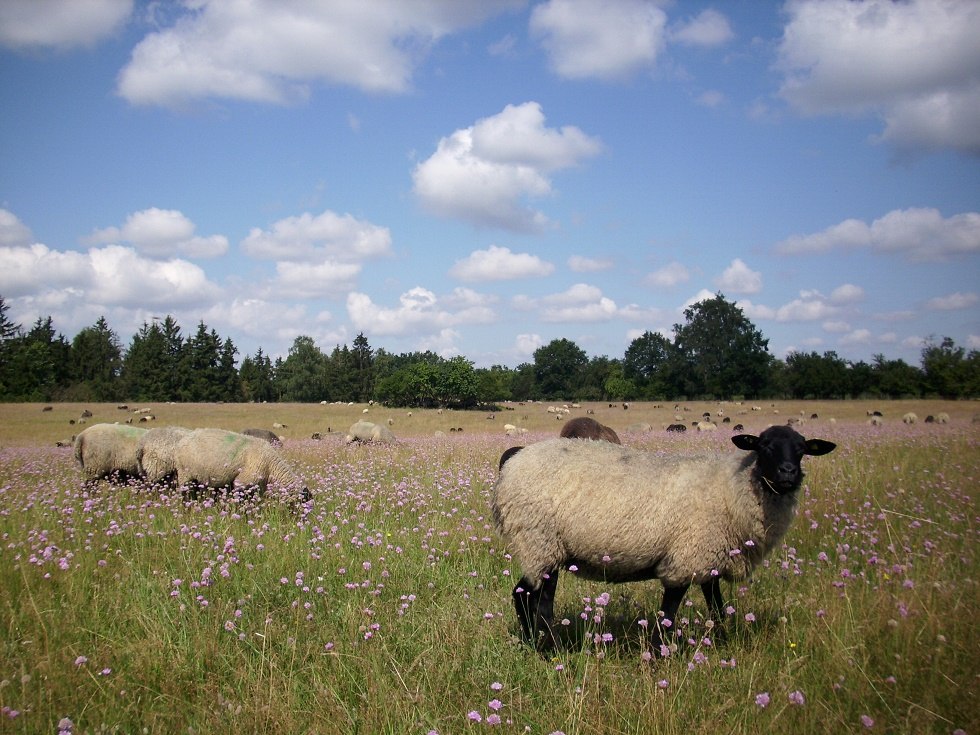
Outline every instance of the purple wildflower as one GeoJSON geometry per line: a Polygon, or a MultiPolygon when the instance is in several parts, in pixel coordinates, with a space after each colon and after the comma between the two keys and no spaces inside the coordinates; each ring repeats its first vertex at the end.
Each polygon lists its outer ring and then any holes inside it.
{"type": "Polygon", "coordinates": [[[770,696],[768,692],[763,692],[756,695],[755,699],[755,703],[760,707],[765,708],[770,702],[770,696]]]}

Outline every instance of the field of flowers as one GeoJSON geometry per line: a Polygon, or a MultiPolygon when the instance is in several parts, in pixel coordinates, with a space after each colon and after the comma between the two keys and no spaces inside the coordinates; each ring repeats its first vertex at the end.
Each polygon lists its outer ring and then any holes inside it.
{"type": "MultiPolygon", "coordinates": [[[[678,623],[685,642],[666,659],[652,657],[652,631],[661,594],[659,582],[604,586],[562,574],[555,608],[568,644],[545,656],[519,642],[510,591],[521,572],[493,528],[488,502],[500,453],[514,442],[497,432],[404,438],[393,447],[344,446],[341,440],[288,440],[282,450],[308,479],[315,501],[301,512],[277,500],[195,500],[134,485],[83,487],[69,449],[38,445],[0,447],[0,733],[104,732],[419,733],[648,733],[789,732],[980,733],[980,659],[977,489],[980,479],[977,425],[959,419],[948,425],[809,424],[805,433],[838,442],[835,453],[807,460],[798,516],[785,541],[749,583],[723,587],[729,614],[727,640],[716,641],[699,592],[690,594],[678,623]]],[[[707,445],[734,452],[727,430],[707,435],[623,434],[624,443],[666,453],[707,445]]]]}

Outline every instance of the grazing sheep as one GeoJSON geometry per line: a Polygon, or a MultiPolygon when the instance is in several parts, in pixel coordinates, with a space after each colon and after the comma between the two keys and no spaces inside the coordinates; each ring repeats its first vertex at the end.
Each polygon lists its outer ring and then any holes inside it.
{"type": "Polygon", "coordinates": [[[275,433],[269,430],[261,428],[246,428],[240,432],[241,434],[254,437],[266,441],[271,444],[276,445],[281,445],[282,441],[281,437],[275,433]]]}
{"type": "Polygon", "coordinates": [[[743,579],[782,539],[792,520],[802,479],[801,460],[804,455],[824,455],[836,448],[833,443],[817,439],[808,440],[787,426],[773,426],[757,436],[743,434],[732,437],[733,443],[750,455],[660,455],[602,442],[556,439],[505,452],[491,502],[496,527],[521,565],[522,577],[512,593],[523,636],[536,642],[537,633],[544,633],[544,646],[555,642],[552,633],[553,602],[560,569],[574,567],[581,578],[613,582],[660,579],[664,587],[662,611],[672,622],[690,584],[700,585],[714,619],[722,620],[721,580],[743,579]]]}
{"type": "Polygon", "coordinates": [[[702,432],[706,432],[715,431],[718,429],[717,424],[707,421],[700,421],[695,424],[697,431],[702,432]]]}
{"type": "Polygon", "coordinates": [[[644,422],[638,422],[629,425],[626,430],[629,433],[644,433],[652,431],[653,429],[652,425],[648,423],[644,422]]]}
{"type": "Polygon", "coordinates": [[[936,423],[943,424],[948,424],[950,420],[949,414],[945,412],[941,412],[936,415],[936,423]]]}
{"type": "Polygon", "coordinates": [[[686,425],[681,423],[673,423],[666,426],[666,432],[676,432],[680,433],[688,431],[686,425]]]}
{"type": "Polygon", "coordinates": [[[287,425],[283,423],[282,423],[277,422],[273,423],[273,429],[281,429],[288,428],[288,425],[287,425]]]}
{"type": "Polygon", "coordinates": [[[147,430],[139,440],[137,452],[137,458],[141,471],[147,482],[152,484],[165,483],[170,483],[176,480],[177,473],[175,455],[177,444],[190,433],[190,429],[177,426],[171,426],[147,430]]]}
{"type": "Polygon", "coordinates": [[[146,430],[122,424],[113,424],[101,423],[90,426],[77,435],[74,442],[74,458],[86,482],[90,482],[112,476],[121,479],[140,476],[140,467],[137,457],[140,438],[145,434],[146,430]]]}
{"type": "Polygon", "coordinates": [[[363,420],[355,423],[350,427],[344,441],[348,444],[355,442],[392,444],[396,441],[395,436],[387,426],[377,424],[363,420]]]}
{"type": "Polygon", "coordinates": [[[309,490],[294,470],[275,448],[264,440],[221,429],[204,428],[191,431],[177,443],[174,454],[178,484],[183,487],[202,486],[217,489],[257,489],[263,494],[270,484],[287,492],[291,498],[304,502],[310,498],[309,490]]]}
{"type": "Polygon", "coordinates": [[[562,428],[559,436],[563,438],[572,438],[600,440],[618,444],[622,443],[614,430],[589,417],[577,417],[566,423],[562,428]]]}
{"type": "Polygon", "coordinates": [[[873,416],[869,419],[865,422],[870,426],[875,426],[875,427],[883,425],[883,420],[881,416],[872,415],[873,416]]]}
{"type": "Polygon", "coordinates": [[[908,412],[903,415],[902,420],[904,424],[910,425],[915,424],[918,419],[917,415],[913,412],[908,412]]]}

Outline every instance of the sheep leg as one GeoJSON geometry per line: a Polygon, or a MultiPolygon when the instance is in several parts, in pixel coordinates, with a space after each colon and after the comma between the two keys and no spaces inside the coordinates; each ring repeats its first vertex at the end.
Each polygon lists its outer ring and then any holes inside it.
{"type": "Polygon", "coordinates": [[[702,584],[701,588],[708,606],[710,615],[716,624],[715,640],[723,640],[725,636],[722,624],[724,621],[724,603],[720,588],[720,580],[716,577],[702,584]]]}
{"type": "Polygon", "coordinates": [[[544,644],[547,645],[554,642],[551,627],[555,591],[557,586],[557,571],[545,575],[539,587],[535,589],[533,584],[526,576],[522,577],[519,583],[515,587],[512,594],[517,615],[524,638],[533,643],[537,642],[538,633],[542,632],[545,636],[544,644]]]}
{"type": "MultiPolygon", "coordinates": [[[[683,585],[672,587],[665,586],[661,607],[663,614],[663,620],[669,620],[671,624],[669,628],[662,624],[658,626],[659,630],[660,644],[668,644],[668,641],[675,636],[676,626],[676,618],[679,607],[690,585],[683,585]],[[666,640],[664,634],[667,631],[666,640]]],[[[655,649],[659,649],[658,645],[655,649]]]]}
{"type": "Polygon", "coordinates": [[[719,579],[716,577],[702,584],[701,588],[710,613],[715,622],[720,624],[723,620],[723,611],[724,603],[721,592],[719,579]]]}

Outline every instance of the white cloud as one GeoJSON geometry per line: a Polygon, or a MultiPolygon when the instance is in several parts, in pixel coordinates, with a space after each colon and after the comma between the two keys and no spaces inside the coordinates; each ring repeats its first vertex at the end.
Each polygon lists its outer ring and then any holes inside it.
{"type": "Polygon", "coordinates": [[[272,289],[278,298],[334,298],[345,294],[355,288],[358,276],[361,271],[361,265],[352,263],[340,263],[329,259],[319,263],[280,261],[276,263],[276,277],[272,283],[272,289]]]}
{"type": "Polygon", "coordinates": [[[946,218],[935,208],[912,208],[903,210],[894,210],[868,224],[856,219],[848,219],[821,232],[808,235],[794,235],[776,244],[776,251],[785,254],[822,253],[837,249],[856,249],[867,248],[879,253],[899,253],[913,261],[944,260],[953,256],[980,252],[980,213],[972,212],[959,214],[946,218]]]}
{"type": "Polygon", "coordinates": [[[789,17],[778,52],[777,68],[785,74],[780,94],[803,114],[847,114],[873,112],[882,115],[886,126],[880,138],[906,148],[951,148],[975,154],[980,153],[980,45],[976,40],[976,30],[980,25],[980,4],[973,2],[918,0],[898,3],[887,0],[873,0],[857,3],[846,0],[825,0],[821,2],[794,1],[785,6],[789,17]]]}
{"type": "Polygon", "coordinates": [[[278,220],[268,231],[254,227],[241,243],[242,250],[251,257],[304,262],[315,262],[330,259],[343,262],[354,262],[376,257],[389,255],[391,251],[391,235],[389,229],[355,218],[348,214],[340,215],[327,210],[317,215],[307,213],[278,220]]]}
{"type": "Polygon", "coordinates": [[[751,320],[771,320],[776,319],[777,314],[775,309],[766,305],[756,304],[748,300],[740,300],[735,303],[743,312],[746,317],[751,320]]]}
{"type": "Polygon", "coordinates": [[[864,289],[854,284],[843,284],[832,291],[829,298],[830,302],[840,305],[854,303],[863,300],[864,296],[864,289]]]}
{"type": "Polygon", "coordinates": [[[413,172],[413,190],[426,209],[439,216],[462,219],[477,225],[497,227],[522,232],[537,232],[549,225],[548,217],[525,204],[525,199],[550,195],[552,191],[549,173],[576,165],[583,160],[599,153],[602,144],[575,127],[546,128],[544,115],[538,102],[529,102],[519,105],[509,105],[501,112],[440,140],[435,153],[417,166],[413,172]]]}
{"type": "Polygon", "coordinates": [[[182,259],[152,260],[141,257],[134,249],[117,245],[89,249],[86,253],[53,250],[42,244],[34,244],[27,247],[0,247],[0,259],[5,265],[0,271],[0,292],[6,297],[29,296],[52,298],[57,291],[67,294],[74,300],[90,304],[137,307],[179,305],[208,303],[218,295],[218,288],[208,280],[203,270],[196,265],[182,259]]]}
{"type": "Polygon", "coordinates": [[[195,236],[195,224],[179,211],[150,208],[130,214],[122,227],[110,227],[94,231],[85,241],[90,244],[110,244],[129,243],[142,254],[154,257],[166,257],[178,254],[188,257],[206,258],[220,256],[228,251],[227,237],[220,235],[205,237],[195,236]]]}
{"type": "Polygon", "coordinates": [[[567,263],[570,270],[579,273],[586,273],[597,272],[610,269],[614,266],[613,260],[606,258],[593,258],[577,255],[573,255],[568,258],[567,263]]]}
{"type": "Polygon", "coordinates": [[[967,338],[967,342],[966,347],[971,350],[980,350],[980,335],[970,334],[967,338]]]}
{"type": "MultiPolygon", "coordinates": [[[[493,310],[482,304],[470,304],[453,312],[431,291],[422,287],[415,287],[399,296],[399,306],[388,308],[375,304],[369,295],[357,292],[348,294],[346,303],[348,314],[354,329],[378,336],[433,333],[462,324],[481,323],[491,323],[495,317],[493,310]]],[[[460,293],[456,292],[449,302],[459,306],[460,293]]]]}
{"type": "Polygon", "coordinates": [[[666,13],[654,4],[640,0],[610,0],[601,4],[588,0],[550,0],[536,6],[531,14],[530,29],[532,35],[539,38],[548,55],[551,68],[559,76],[572,79],[596,78],[606,80],[624,78],[643,68],[651,68],[664,47],[666,13]]]}
{"type": "Polygon", "coordinates": [[[721,13],[712,9],[706,9],[697,16],[678,23],[671,29],[670,41],[686,45],[710,47],[723,45],[733,38],[734,34],[726,17],[721,13]]]}
{"type": "Polygon", "coordinates": [[[31,243],[33,239],[33,234],[30,229],[20,221],[18,217],[8,210],[0,208],[0,246],[25,246],[31,243]]]}
{"type": "Polygon", "coordinates": [[[644,282],[650,286],[668,288],[672,287],[689,280],[690,276],[688,269],[679,262],[673,261],[667,265],[649,274],[645,277],[644,282]]]}
{"type": "Polygon", "coordinates": [[[872,335],[870,331],[866,329],[858,329],[842,336],[839,340],[840,345],[862,345],[870,343],[872,338],[872,335]]]}
{"type": "Polygon", "coordinates": [[[836,321],[831,320],[823,322],[822,327],[825,331],[835,333],[845,333],[851,331],[852,327],[849,323],[842,321],[836,321]]]}
{"type": "Polygon", "coordinates": [[[546,322],[558,323],[573,322],[589,322],[606,321],[620,315],[615,302],[602,294],[601,289],[591,285],[581,283],[575,284],[565,291],[535,299],[525,296],[515,297],[512,301],[512,307],[518,311],[535,311],[538,318],[546,322]]]}
{"type": "Polygon", "coordinates": [[[777,309],[775,313],[775,319],[780,322],[815,321],[822,321],[832,320],[838,313],[838,308],[830,305],[818,294],[802,292],[801,298],[793,300],[777,309]]]}
{"type": "Polygon", "coordinates": [[[482,281],[505,280],[533,277],[549,276],[554,270],[554,265],[536,256],[526,253],[513,253],[509,248],[492,245],[486,250],[478,250],[471,253],[467,258],[457,261],[448,272],[453,277],[465,281],[482,281]]]}
{"type": "Polygon", "coordinates": [[[451,2],[406,3],[401,0],[374,0],[370,3],[284,3],[274,0],[227,3],[223,0],[194,0],[171,26],[148,35],[134,48],[131,59],[119,75],[117,92],[132,103],[181,107],[198,98],[228,98],[270,103],[283,103],[307,97],[311,82],[350,86],[369,92],[396,93],[408,91],[416,65],[437,40],[524,2],[520,0],[486,3],[481,0],[455,0],[451,2]]]}
{"type": "Polygon", "coordinates": [[[539,348],[544,344],[543,339],[540,335],[532,333],[530,334],[518,334],[515,340],[515,349],[519,355],[530,356],[539,348]]]}
{"type": "Polygon", "coordinates": [[[980,299],[976,293],[971,292],[967,293],[956,292],[945,296],[930,299],[926,304],[926,308],[933,310],[945,311],[965,309],[976,305],[980,299]]]}
{"type": "Polygon", "coordinates": [[[715,279],[714,283],[720,290],[738,294],[749,294],[758,293],[762,288],[762,276],[760,272],[752,271],[741,259],[735,258],[724,271],[721,276],[715,279]]]}
{"type": "Polygon", "coordinates": [[[715,108],[721,106],[725,101],[725,96],[722,92],[715,90],[706,90],[698,96],[696,100],[699,105],[710,108],[715,108]]]}
{"type": "Polygon", "coordinates": [[[60,49],[91,46],[113,34],[123,26],[132,13],[133,0],[32,0],[3,0],[0,4],[0,45],[17,50],[41,47],[52,47],[60,49]]]}

